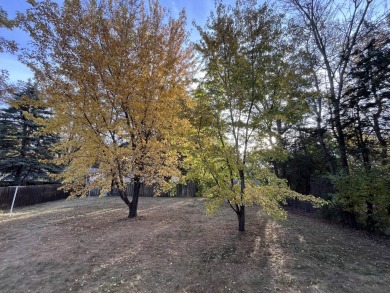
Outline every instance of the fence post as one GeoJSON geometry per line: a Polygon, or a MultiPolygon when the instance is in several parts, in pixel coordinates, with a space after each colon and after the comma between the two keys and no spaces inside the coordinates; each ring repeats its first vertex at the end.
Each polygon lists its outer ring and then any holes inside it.
{"type": "Polygon", "coordinates": [[[17,193],[19,186],[17,186],[15,190],[13,199],[11,207],[9,216],[11,217],[15,201],[17,193]]]}

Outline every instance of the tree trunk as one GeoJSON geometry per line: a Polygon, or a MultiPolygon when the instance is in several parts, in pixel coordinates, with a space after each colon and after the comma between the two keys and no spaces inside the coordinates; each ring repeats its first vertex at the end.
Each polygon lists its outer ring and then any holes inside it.
{"type": "Polygon", "coordinates": [[[347,150],[346,146],[345,137],[341,120],[340,111],[340,100],[341,99],[334,97],[333,101],[332,101],[334,109],[333,110],[335,127],[336,129],[337,137],[336,137],[340,154],[340,161],[341,167],[345,174],[349,175],[349,168],[347,156],[347,150]]]}
{"type": "Polygon", "coordinates": [[[355,131],[357,140],[357,144],[362,157],[363,163],[364,166],[366,171],[369,171],[371,166],[370,163],[369,149],[366,142],[365,142],[363,129],[362,124],[362,122],[360,118],[360,112],[358,108],[356,116],[357,115],[356,119],[358,124],[355,127],[355,131]]]}
{"type": "Polygon", "coordinates": [[[137,216],[138,201],[140,188],[141,185],[139,176],[134,179],[134,186],[132,199],[131,203],[128,197],[127,192],[120,188],[124,184],[120,185],[118,181],[114,181],[119,195],[121,199],[125,202],[129,209],[129,213],[128,216],[129,218],[133,218],[137,216]]]}
{"type": "Polygon", "coordinates": [[[237,213],[239,228],[237,229],[241,232],[245,231],[245,204],[242,203],[243,201],[243,197],[245,189],[245,175],[244,170],[239,170],[240,181],[241,187],[241,204],[237,206],[237,213]]]}
{"type": "Polygon", "coordinates": [[[374,206],[370,199],[369,198],[366,202],[367,210],[366,214],[367,214],[366,224],[366,228],[370,231],[374,231],[375,230],[375,226],[376,222],[373,217],[373,214],[374,206]]]}
{"type": "Polygon", "coordinates": [[[240,232],[244,232],[245,230],[245,205],[241,205],[237,214],[238,222],[238,229],[240,232]]]}
{"type": "Polygon", "coordinates": [[[140,178],[137,176],[134,180],[134,186],[132,200],[129,206],[129,213],[128,217],[131,218],[135,218],[137,215],[138,204],[139,194],[140,189],[141,185],[140,178]]]}
{"type": "MultiPolygon", "coordinates": [[[[324,136],[327,130],[322,127],[323,100],[323,96],[319,95],[316,102],[316,112],[317,130],[316,128],[318,140],[322,151],[327,162],[329,168],[329,172],[333,175],[336,174],[336,169],[332,160],[332,158],[325,143],[324,136]]],[[[318,92],[322,92],[321,91],[317,75],[315,74],[314,73],[315,81],[315,85],[318,92]]]]}
{"type": "Polygon", "coordinates": [[[15,174],[14,181],[14,185],[16,186],[20,186],[25,184],[22,184],[22,176],[23,166],[19,165],[21,166],[18,166],[15,174]]]}
{"type": "MultiPolygon", "coordinates": [[[[378,108],[377,109],[376,113],[373,114],[373,121],[374,123],[373,128],[381,148],[381,152],[382,164],[383,166],[387,165],[388,154],[387,151],[387,142],[385,138],[383,137],[382,133],[383,129],[381,129],[380,123],[380,119],[382,115],[383,109],[383,105],[382,100],[383,99],[378,96],[377,87],[376,87],[374,82],[372,80],[371,85],[371,91],[373,94],[375,99],[375,103],[378,108]]],[[[373,79],[373,73],[370,74],[371,79],[373,79]]],[[[369,49],[371,48],[370,46],[369,49]]]]}
{"type": "Polygon", "coordinates": [[[138,198],[138,194],[137,196],[133,195],[133,199],[130,204],[129,209],[129,213],[128,217],[130,218],[134,218],[137,217],[138,198]]]}
{"type": "Polygon", "coordinates": [[[382,133],[379,120],[382,110],[382,105],[380,101],[377,104],[379,109],[378,110],[373,116],[374,126],[373,128],[381,148],[381,154],[382,164],[383,166],[387,165],[388,161],[387,144],[387,142],[382,135],[382,133]]]}
{"type": "MultiPolygon", "coordinates": [[[[283,150],[287,150],[286,144],[286,139],[283,138],[283,133],[284,133],[282,125],[282,121],[279,119],[276,120],[277,128],[277,132],[279,136],[279,142],[283,149],[283,150]]],[[[287,178],[287,170],[286,165],[284,162],[278,161],[280,162],[276,162],[276,168],[280,168],[280,173],[278,170],[279,176],[277,177],[285,179],[287,178]]]]}
{"type": "MultiPolygon", "coordinates": [[[[319,133],[318,136],[319,141],[321,149],[326,159],[328,167],[329,167],[329,171],[332,175],[336,174],[336,169],[332,160],[332,158],[326,145],[324,140],[323,133],[319,133]]],[[[320,129],[319,132],[321,131],[320,129]]]]}

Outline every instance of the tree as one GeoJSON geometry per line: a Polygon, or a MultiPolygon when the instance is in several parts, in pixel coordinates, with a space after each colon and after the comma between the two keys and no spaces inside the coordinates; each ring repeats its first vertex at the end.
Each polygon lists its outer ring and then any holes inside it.
{"type": "MultiPolygon", "coordinates": [[[[9,87],[7,84],[8,74],[9,73],[5,70],[0,69],[0,101],[5,100],[6,92],[8,91],[9,87]]],[[[17,50],[17,46],[15,42],[13,41],[7,40],[3,37],[0,36],[0,53],[6,52],[15,53],[17,50]]],[[[14,22],[8,19],[7,13],[0,6],[0,29],[4,28],[8,29],[12,29],[14,26],[14,22]]]]}
{"type": "Polygon", "coordinates": [[[357,45],[364,22],[368,20],[370,15],[370,8],[374,7],[372,0],[347,1],[341,2],[330,0],[324,1],[314,0],[286,0],[290,13],[295,11],[301,20],[303,27],[307,29],[310,34],[313,46],[316,50],[316,54],[319,58],[321,66],[326,74],[327,95],[328,94],[331,107],[331,120],[338,146],[340,157],[340,164],[345,173],[349,174],[349,168],[347,156],[347,147],[342,116],[342,111],[341,106],[343,102],[343,97],[345,89],[345,81],[351,61],[353,52],[357,45]]]}
{"type": "Polygon", "coordinates": [[[354,168],[349,176],[344,175],[334,176],[330,177],[336,189],[335,201],[343,210],[347,216],[354,215],[353,222],[348,224],[356,225],[358,223],[362,225],[367,229],[373,231],[379,231],[384,232],[388,227],[390,223],[390,190],[389,192],[390,181],[389,170],[382,167],[374,167],[369,170],[364,169],[354,168]]]}
{"type": "MultiPolygon", "coordinates": [[[[387,175],[386,167],[388,143],[387,127],[388,91],[388,72],[387,49],[388,29],[385,21],[389,19],[383,1],[326,1],[286,0],[288,12],[296,26],[295,38],[298,35],[312,65],[313,93],[312,106],[316,113],[318,142],[322,149],[333,178],[332,182],[337,192],[331,196],[342,211],[343,216],[353,227],[361,222],[371,230],[375,221],[383,222],[384,218],[382,212],[388,210],[387,205],[381,207],[377,205],[386,201],[387,195],[373,192],[372,186],[377,184],[379,189],[387,185],[380,178],[387,175]],[[332,140],[326,139],[328,129],[332,131],[339,151],[332,155],[332,140]],[[338,157],[342,173],[338,174],[338,166],[332,164],[332,157],[338,157]],[[366,215],[366,219],[362,221],[362,212],[366,215]],[[381,217],[375,214],[381,209],[381,217]],[[379,168],[379,161],[385,168],[379,168]],[[373,185],[369,181],[375,179],[373,185]]],[[[321,164],[315,164],[318,171],[321,164]]]]}
{"type": "MultiPolygon", "coordinates": [[[[289,187],[295,191],[304,194],[311,194],[311,182],[314,180],[329,174],[331,170],[329,167],[329,160],[336,160],[333,156],[329,158],[318,141],[318,132],[316,128],[306,127],[299,125],[299,129],[296,134],[293,140],[289,141],[288,148],[288,158],[284,163],[286,171],[286,177],[289,187]]],[[[325,135],[322,137],[327,142],[332,139],[325,135]]]]}
{"type": "Polygon", "coordinates": [[[390,107],[390,49],[389,24],[382,22],[378,26],[366,24],[366,28],[367,34],[353,54],[353,61],[351,70],[348,90],[345,92],[347,105],[352,111],[346,111],[352,130],[353,136],[356,140],[356,144],[360,154],[367,169],[378,160],[383,166],[387,165],[389,134],[390,129],[389,125],[390,117],[389,113],[390,107]]]}
{"type": "Polygon", "coordinates": [[[202,40],[196,46],[205,64],[205,77],[195,94],[198,104],[198,114],[194,118],[193,124],[197,129],[194,140],[198,152],[189,168],[205,183],[207,189],[205,193],[209,197],[208,208],[209,212],[215,211],[226,199],[238,217],[238,231],[245,231],[245,206],[256,203],[260,204],[265,212],[276,217],[284,217],[285,213],[278,204],[285,202],[286,198],[291,197],[314,201],[312,197],[301,195],[288,189],[284,181],[279,179],[264,167],[264,162],[276,160],[284,155],[283,144],[280,139],[287,129],[284,125],[297,119],[297,109],[304,109],[299,89],[299,68],[286,64],[291,50],[283,38],[282,16],[276,13],[266,4],[258,7],[254,1],[243,2],[237,1],[235,7],[226,6],[220,1],[216,1],[216,13],[211,14],[205,29],[198,27],[202,40]]]}
{"type": "Polygon", "coordinates": [[[388,149],[389,137],[389,121],[390,93],[389,89],[390,73],[389,27],[385,19],[377,23],[366,22],[362,31],[362,38],[352,55],[351,68],[346,80],[346,90],[344,94],[344,102],[342,106],[344,117],[345,132],[348,143],[349,152],[354,160],[352,166],[350,176],[333,176],[332,180],[336,188],[335,200],[344,212],[351,214],[358,224],[362,225],[368,229],[384,231],[388,225],[390,212],[389,197],[388,149]]]}
{"type": "Polygon", "coordinates": [[[41,120],[42,122],[50,117],[51,113],[47,108],[37,105],[38,97],[36,87],[30,83],[22,85],[18,93],[14,94],[13,98],[9,100],[10,106],[7,108],[0,109],[0,173],[2,176],[2,181],[16,186],[23,185],[27,183],[48,182],[52,182],[51,174],[59,173],[60,169],[51,162],[54,156],[51,150],[52,145],[59,140],[55,135],[48,135],[41,132],[43,126],[35,122],[41,120]]]}
{"type": "Polygon", "coordinates": [[[189,103],[187,88],[190,81],[191,50],[187,43],[184,12],[176,19],[169,18],[157,1],[149,1],[147,6],[142,0],[112,0],[90,1],[68,0],[60,8],[55,2],[47,0],[38,3],[30,0],[31,8],[19,18],[21,25],[31,35],[33,48],[25,53],[23,60],[34,72],[37,79],[41,82],[47,105],[53,109],[54,117],[49,122],[45,130],[60,133],[63,138],[57,148],[63,153],[58,162],[69,166],[61,176],[66,188],[72,189],[75,194],[85,194],[87,190],[98,187],[104,192],[109,191],[112,185],[117,188],[120,197],[129,208],[129,217],[136,217],[140,183],[164,185],[174,176],[180,177],[178,154],[189,125],[183,113],[189,103]],[[134,181],[134,192],[131,202],[126,193],[127,179],[134,181]],[[98,167],[98,171],[93,176],[94,180],[86,187],[85,180],[92,166],[98,167]]]}

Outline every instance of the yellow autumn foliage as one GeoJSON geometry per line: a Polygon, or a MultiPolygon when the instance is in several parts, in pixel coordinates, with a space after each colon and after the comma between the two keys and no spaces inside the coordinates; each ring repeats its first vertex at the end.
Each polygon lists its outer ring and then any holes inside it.
{"type": "Polygon", "coordinates": [[[157,1],[150,1],[146,4],[140,0],[128,1],[112,0],[88,1],[68,0],[61,7],[53,1],[46,0],[41,2],[29,1],[32,7],[18,20],[33,39],[33,49],[25,52],[24,61],[35,73],[41,87],[45,103],[55,114],[46,127],[46,132],[57,133],[63,138],[55,150],[60,154],[56,163],[68,166],[60,177],[64,184],[76,194],[85,194],[87,189],[98,188],[109,191],[113,185],[124,191],[129,178],[139,177],[146,183],[165,185],[167,178],[180,177],[178,152],[185,141],[185,135],[190,125],[182,113],[191,105],[187,90],[191,77],[192,51],[187,42],[184,11],[177,19],[169,18],[157,1]],[[99,168],[96,172],[90,174],[90,167],[99,168]],[[85,188],[86,177],[91,183],[85,188]]]}

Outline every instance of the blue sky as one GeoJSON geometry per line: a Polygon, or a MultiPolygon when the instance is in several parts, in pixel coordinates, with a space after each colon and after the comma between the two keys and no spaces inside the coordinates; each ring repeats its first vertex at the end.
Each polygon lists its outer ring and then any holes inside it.
{"type": "MultiPolygon", "coordinates": [[[[214,8],[214,0],[160,0],[160,4],[164,7],[168,8],[174,17],[184,8],[186,10],[188,21],[187,28],[191,33],[191,40],[196,41],[199,36],[192,24],[193,21],[202,26],[205,24],[207,17],[212,9],[214,8]]],[[[10,81],[14,83],[19,80],[25,81],[33,76],[29,69],[19,62],[17,56],[6,53],[0,53],[0,69],[6,69],[9,73],[10,81]]],[[[8,14],[9,18],[13,18],[16,14],[17,11],[23,11],[30,6],[25,0],[0,0],[0,5],[8,14]]],[[[22,47],[27,46],[28,42],[28,36],[22,31],[18,29],[11,30],[0,29],[0,35],[8,39],[14,40],[22,47]]],[[[224,3],[234,4],[235,0],[225,0],[224,3]]],[[[58,2],[62,2],[62,0],[57,0],[58,2]]]]}

